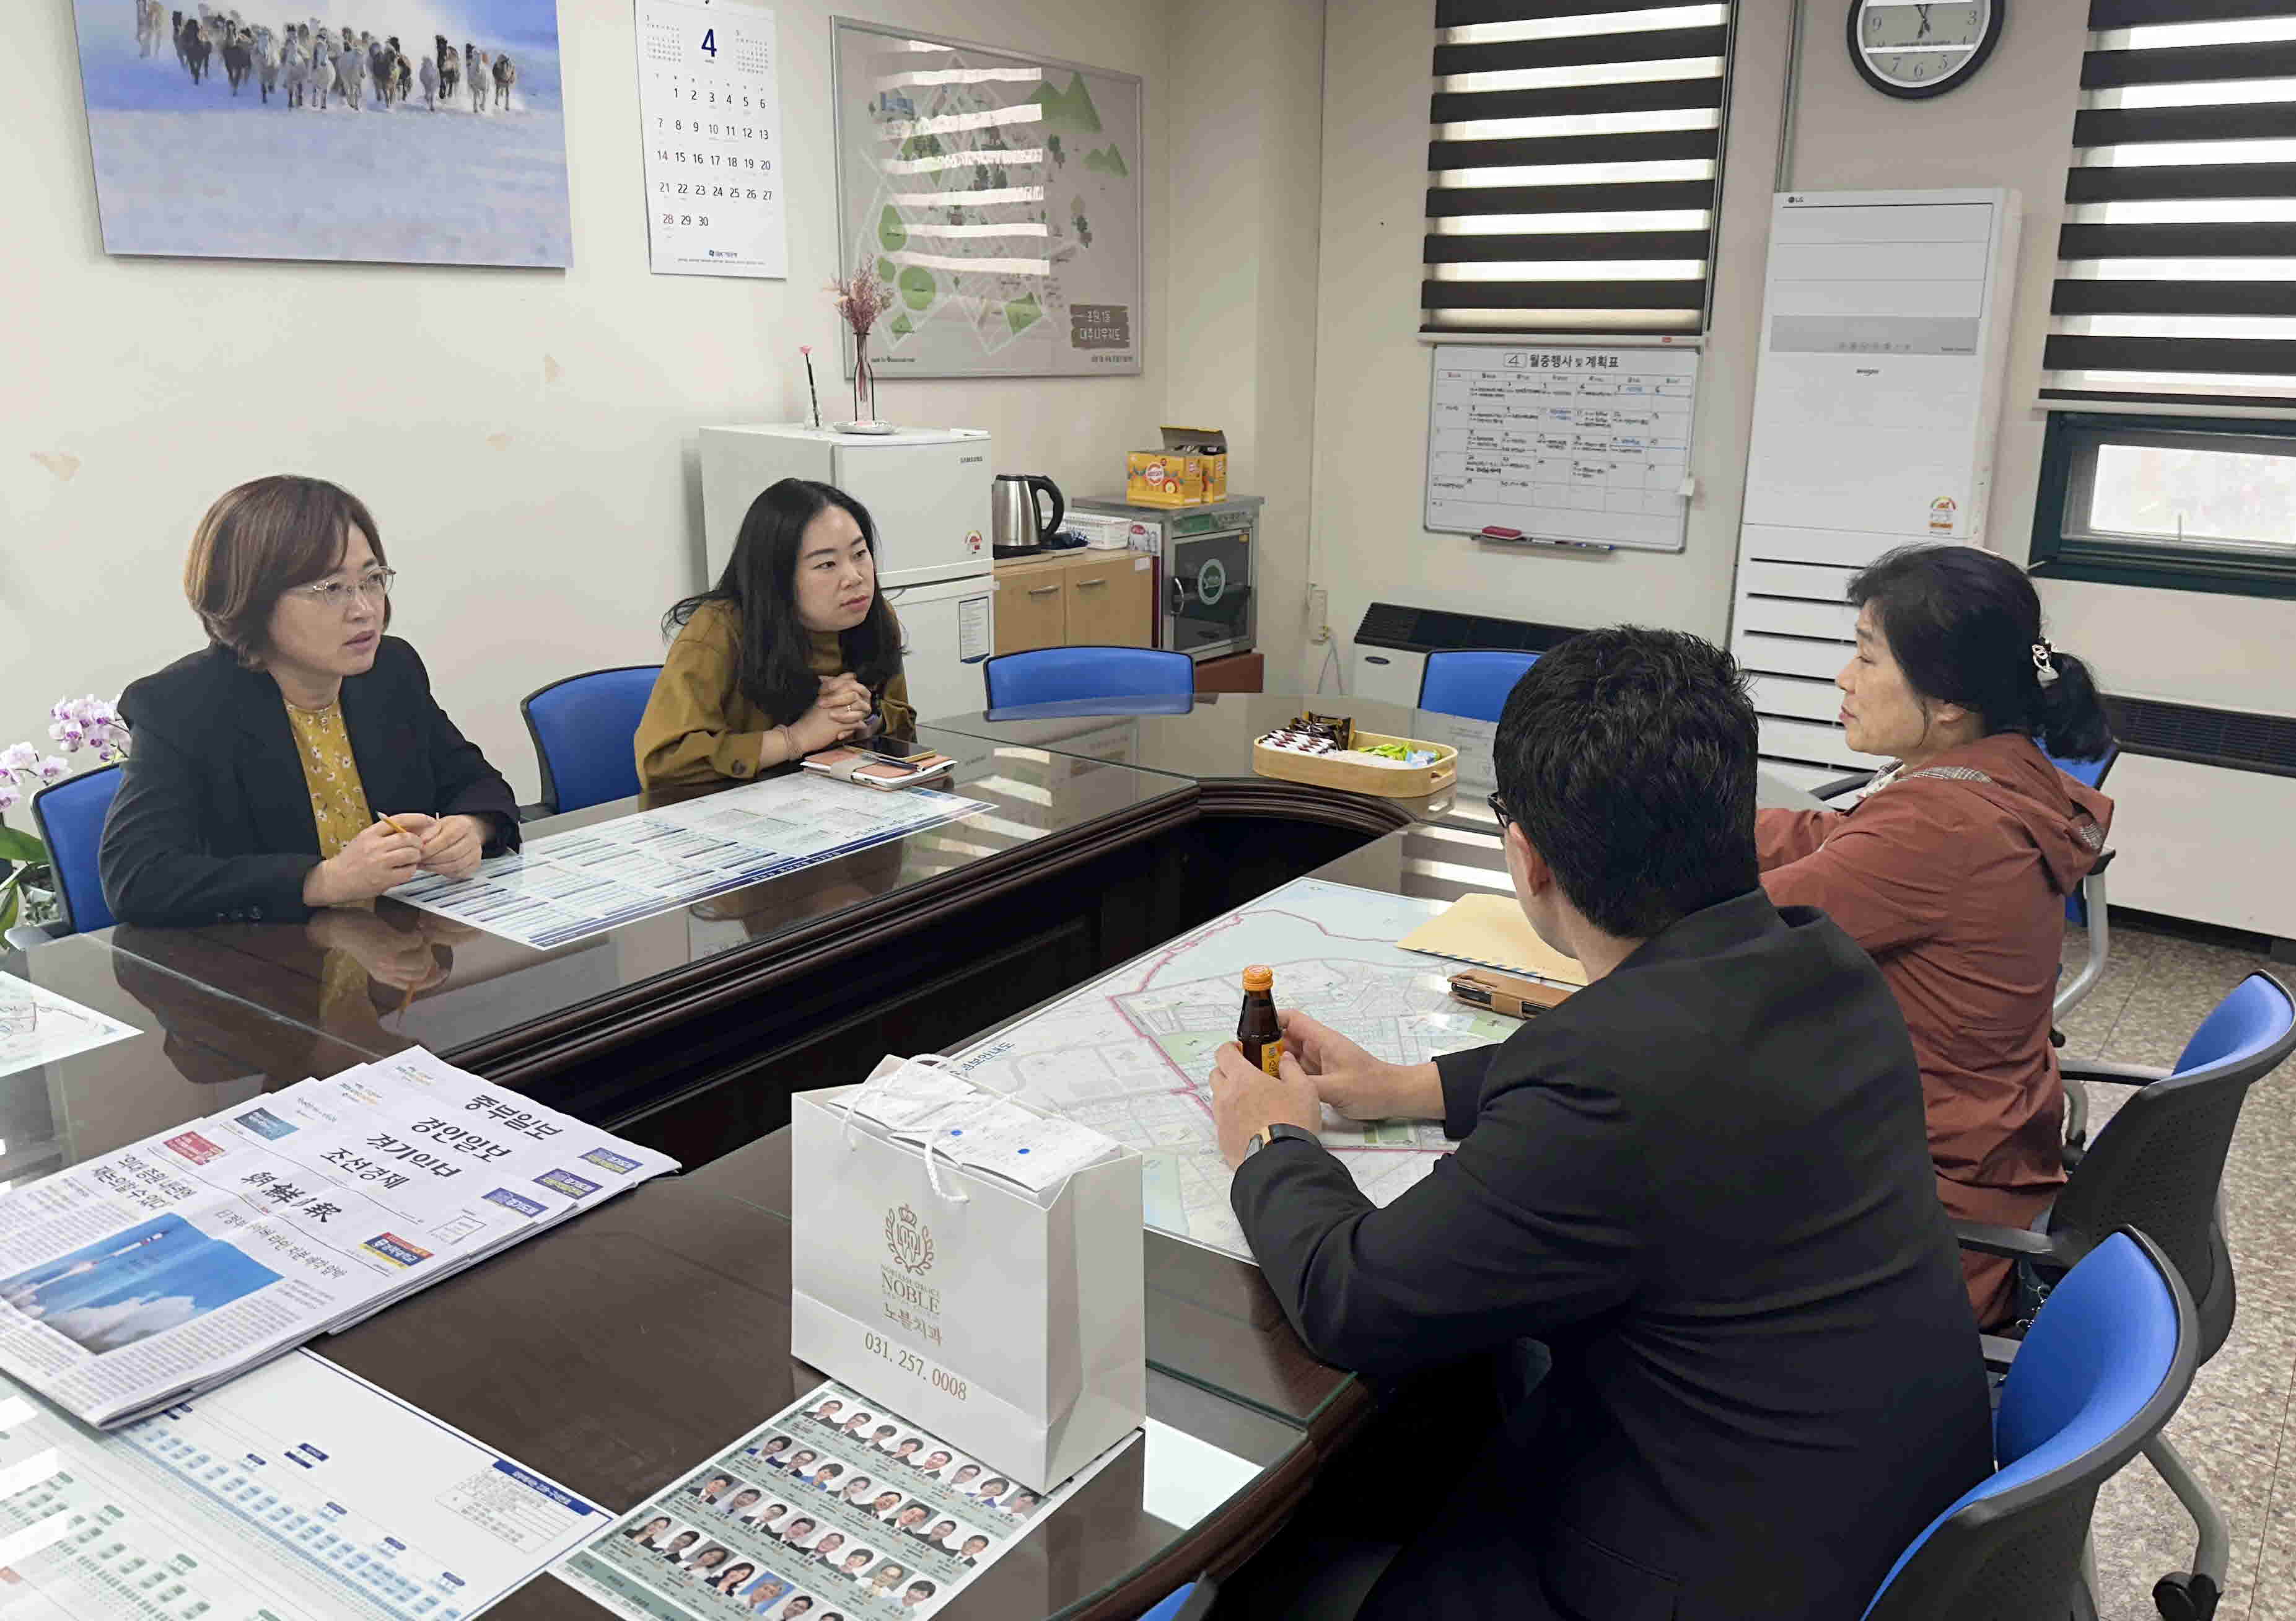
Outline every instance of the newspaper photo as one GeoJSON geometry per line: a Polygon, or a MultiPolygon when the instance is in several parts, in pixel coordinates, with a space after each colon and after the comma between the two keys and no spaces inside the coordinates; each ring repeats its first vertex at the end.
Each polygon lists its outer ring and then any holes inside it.
{"type": "Polygon", "coordinates": [[[98,1427],[121,1423],[228,1378],[319,1334],[339,1329],[676,1164],[416,1051],[324,1081],[310,1080],[0,1195],[0,1369],[98,1427]]]}
{"type": "Polygon", "coordinates": [[[614,1613],[638,1621],[703,1621],[732,1616],[793,1621],[916,1621],[940,1609],[1027,1534],[1033,1521],[1057,1507],[1139,1437],[1129,1435],[1046,1494],[1028,1491],[840,1383],[825,1382],[666,1488],[553,1568],[559,1578],[614,1613]]]}

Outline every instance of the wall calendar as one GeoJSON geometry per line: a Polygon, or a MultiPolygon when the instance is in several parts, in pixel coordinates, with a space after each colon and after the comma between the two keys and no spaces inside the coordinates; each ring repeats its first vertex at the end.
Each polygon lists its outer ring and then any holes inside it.
{"type": "Polygon", "coordinates": [[[640,95],[651,265],[653,273],[785,278],[787,272],[785,189],[775,12],[748,0],[636,0],[640,95]]]}

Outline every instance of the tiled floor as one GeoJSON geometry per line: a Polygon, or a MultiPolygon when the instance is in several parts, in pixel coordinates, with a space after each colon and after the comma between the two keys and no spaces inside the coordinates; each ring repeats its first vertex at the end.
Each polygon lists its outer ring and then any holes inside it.
{"type": "MultiPolygon", "coordinates": [[[[2226,1189],[2228,1234],[2239,1288],[2236,1324],[2220,1352],[2201,1371],[2168,1434],[2231,1522],[2232,1557],[2220,1621],[2296,1621],[2296,1436],[2292,1436],[2292,1387],[2296,1381],[2296,1064],[2293,1060],[2251,1090],[2232,1146],[2226,1189]]],[[[2169,1066],[2208,1010],[2251,970],[2272,966],[2256,954],[2121,926],[2113,930],[2106,976],[2065,1022],[2066,1052],[2141,1065],[2169,1066]]],[[[2158,1576],[2188,1568],[2194,1543],[2192,1524],[2158,1477],[2140,1458],[2104,1486],[2094,1520],[2101,1621],[2148,1621],[2156,1615],[2150,1591],[2158,1576]]],[[[2099,1124],[2118,1100],[2108,1088],[2093,1095],[2099,1124]]],[[[2086,954],[2086,938],[2069,930],[2068,964],[2086,954]]],[[[2296,979],[2296,967],[2273,967],[2284,983],[2296,979]]]]}

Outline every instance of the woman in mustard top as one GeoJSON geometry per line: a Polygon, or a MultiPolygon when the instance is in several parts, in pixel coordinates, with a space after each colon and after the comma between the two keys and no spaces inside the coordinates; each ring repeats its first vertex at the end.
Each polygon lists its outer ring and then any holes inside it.
{"type": "Polygon", "coordinates": [[[464,876],[491,851],[518,847],[515,804],[506,783],[436,704],[422,662],[407,643],[387,635],[392,579],[374,522],[363,502],[325,481],[282,475],[254,480],[220,497],[200,523],[186,567],[185,591],[209,638],[209,646],[129,686],[119,702],[135,742],[102,834],[99,868],[109,905],[122,923],[165,926],[305,920],[315,909],[361,904],[422,871],[464,876]]]}
{"type": "Polygon", "coordinates": [[[714,588],[677,603],[664,617],[664,633],[676,632],[634,740],[640,786],[649,791],[748,778],[831,746],[885,730],[906,734],[914,723],[901,669],[900,629],[876,583],[875,531],[865,509],[849,495],[825,483],[786,478],[764,491],[748,510],[728,564],[714,588]]]}

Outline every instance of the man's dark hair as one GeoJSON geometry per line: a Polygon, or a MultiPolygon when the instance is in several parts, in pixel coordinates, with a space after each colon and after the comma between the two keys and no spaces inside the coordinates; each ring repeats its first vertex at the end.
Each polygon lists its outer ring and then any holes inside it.
{"type": "Polygon", "coordinates": [[[1757,720],[1742,675],[1724,650],[1686,632],[1614,626],[1574,636],[1541,655],[1518,682],[1505,706],[1495,745],[1499,801],[1554,872],[1564,894],[1595,926],[1618,938],[1646,939],[1692,912],[1759,886],[1754,829],[1757,720]]]}

